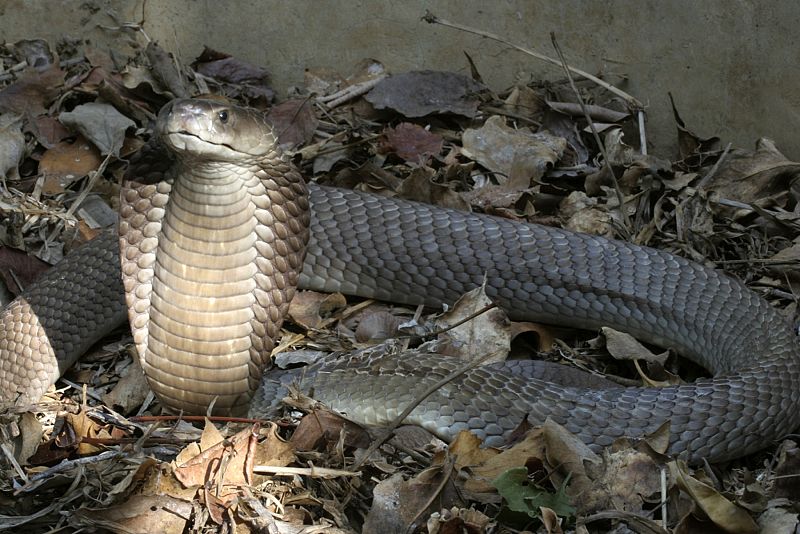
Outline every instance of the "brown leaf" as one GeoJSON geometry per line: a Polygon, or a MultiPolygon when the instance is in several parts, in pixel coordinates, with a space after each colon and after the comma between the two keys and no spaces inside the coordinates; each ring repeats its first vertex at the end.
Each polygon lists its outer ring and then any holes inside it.
{"type": "Polygon", "coordinates": [[[330,322],[330,317],[338,311],[346,307],[347,303],[345,297],[339,293],[334,293],[330,294],[311,291],[298,291],[290,303],[289,316],[295,323],[308,329],[316,329],[321,328],[330,322]]]}
{"type": "Polygon", "coordinates": [[[49,105],[58,95],[61,87],[64,83],[64,72],[55,64],[46,70],[41,72],[34,69],[28,69],[13,83],[0,91],[0,111],[7,112],[12,112],[22,116],[24,115],[37,116],[45,113],[49,105]]]}
{"type": "Polygon", "coordinates": [[[643,360],[647,362],[654,362],[664,366],[670,351],[666,351],[660,354],[654,354],[645,347],[629,334],[612,329],[608,327],[601,327],[601,333],[605,338],[606,348],[613,357],[619,360],[643,360]]]}
{"type": "Polygon", "coordinates": [[[132,362],[123,372],[119,380],[112,390],[102,396],[103,403],[108,406],[123,414],[129,414],[135,409],[143,403],[149,391],[149,387],[143,371],[139,364],[139,359],[133,356],[132,362]]]}
{"type": "Polygon", "coordinates": [[[340,435],[344,432],[344,444],[349,447],[366,448],[371,444],[371,439],[367,431],[360,426],[346,419],[337,413],[324,409],[318,409],[302,418],[290,440],[295,449],[301,451],[324,450],[335,445],[339,441],[340,435]]]}
{"type": "Polygon", "coordinates": [[[27,129],[43,147],[50,149],[65,139],[75,135],[55,118],[49,115],[43,115],[35,118],[35,120],[27,123],[27,129]]]}
{"type": "Polygon", "coordinates": [[[749,514],[742,508],[736,505],[722,495],[714,488],[690,475],[687,466],[678,460],[669,464],[670,472],[679,487],[690,496],[699,508],[714,524],[728,532],[745,534],[759,532],[758,527],[749,514]]]}
{"type": "Polygon", "coordinates": [[[800,493],[800,448],[797,443],[791,440],[785,440],[781,445],[774,477],[775,489],[775,498],[796,498],[800,493]]]}
{"type": "Polygon", "coordinates": [[[77,525],[91,527],[112,532],[123,532],[133,534],[151,534],[156,532],[167,534],[180,534],[187,531],[190,526],[189,519],[194,512],[192,501],[175,498],[167,495],[131,495],[121,504],[99,509],[82,508],[74,512],[73,518],[77,525]]]}
{"type": "Polygon", "coordinates": [[[49,265],[35,257],[13,248],[5,247],[0,247],[0,276],[11,293],[18,296],[24,288],[28,287],[42,274],[49,269],[49,265]],[[16,283],[18,282],[23,286],[21,287],[16,283]]]}
{"type": "Polygon", "coordinates": [[[397,189],[398,195],[406,199],[466,211],[471,211],[470,205],[461,195],[445,185],[433,181],[435,171],[428,167],[416,167],[397,189]]]}
{"type": "Polygon", "coordinates": [[[452,309],[440,315],[436,320],[436,327],[440,329],[448,329],[441,337],[448,341],[448,345],[439,348],[445,354],[456,356],[468,361],[478,357],[491,356],[481,361],[483,365],[493,362],[504,361],[510,349],[511,337],[510,321],[504,311],[496,307],[486,310],[494,303],[485,293],[485,283],[482,286],[466,293],[453,305],[452,309]]]}
{"type": "Polygon", "coordinates": [[[443,140],[441,136],[432,133],[419,125],[403,122],[395,127],[384,130],[385,142],[380,144],[379,149],[380,153],[394,153],[404,160],[413,163],[420,163],[426,161],[428,157],[437,155],[441,152],[443,145],[443,140]]]}
{"type": "Polygon", "coordinates": [[[358,342],[363,343],[370,341],[380,341],[392,338],[397,336],[399,326],[408,320],[406,318],[397,316],[385,311],[379,311],[371,313],[363,313],[355,332],[355,337],[358,342]]]}
{"type": "Polygon", "coordinates": [[[605,123],[614,123],[619,122],[631,115],[627,112],[621,112],[600,106],[587,104],[582,107],[578,103],[564,102],[546,101],[547,105],[555,111],[573,116],[582,118],[585,116],[584,109],[586,110],[593,122],[597,121],[605,123]]]}
{"type": "Polygon", "coordinates": [[[413,71],[387,77],[377,84],[365,97],[376,109],[392,109],[409,118],[420,117],[435,113],[452,113],[472,118],[476,114],[479,100],[475,94],[484,90],[484,86],[468,77],[457,73],[436,71],[413,71]]]}
{"type": "MultiPolygon", "coordinates": [[[[15,120],[10,120],[4,124],[0,123],[0,178],[6,178],[11,180],[15,180],[19,179],[19,174],[18,167],[25,154],[25,139],[20,129],[19,121],[15,120]]],[[[5,116],[3,119],[8,120],[5,116]]]]}
{"type": "Polygon", "coordinates": [[[762,137],[757,143],[755,151],[733,149],[722,162],[717,171],[706,185],[706,189],[715,190],[722,198],[748,203],[752,203],[788,189],[791,183],[796,181],[800,173],[800,163],[788,160],[777,148],[772,140],[762,137]]]}
{"type": "MultiPolygon", "coordinates": [[[[716,136],[704,139],[701,138],[689,130],[680,116],[671,93],[669,95],[674,117],[678,131],[678,143],[681,158],[686,158],[717,150],[719,146],[720,139],[716,136]]],[[[703,163],[701,159],[698,163],[703,163]]]]}
{"type": "Polygon", "coordinates": [[[402,474],[398,473],[382,481],[374,488],[372,505],[363,526],[362,532],[366,534],[383,534],[393,532],[407,532],[411,524],[420,521],[424,524],[432,507],[437,509],[463,505],[454,488],[452,477],[452,463],[441,466],[435,466],[427,469],[408,481],[404,480],[402,474]]]}
{"type": "Polygon", "coordinates": [[[104,103],[90,102],[75,107],[71,112],[62,112],[59,116],[59,121],[65,125],[80,133],[97,147],[102,155],[112,154],[118,156],[125,140],[125,131],[136,126],[134,122],[118,111],[114,106],[104,103]]]}
{"type": "Polygon", "coordinates": [[[145,52],[150,64],[151,69],[156,78],[177,98],[185,98],[191,95],[189,91],[180,71],[176,66],[176,61],[173,56],[162,48],[154,41],[150,41],[147,45],[145,52]]]}
{"type": "Polygon", "coordinates": [[[465,481],[465,489],[473,493],[487,493],[497,491],[492,483],[500,474],[512,468],[525,466],[532,462],[540,464],[545,460],[545,443],[542,429],[538,428],[528,432],[524,439],[511,447],[499,453],[488,456],[482,464],[470,468],[472,476],[465,481]]]}
{"type": "Polygon", "coordinates": [[[267,120],[272,126],[281,146],[292,148],[308,144],[312,140],[319,121],[316,117],[309,99],[289,100],[271,108],[267,116],[267,120]]]}
{"type": "Polygon", "coordinates": [[[39,172],[45,176],[43,192],[50,195],[63,192],[68,185],[85,176],[91,171],[96,170],[103,160],[97,148],[80,135],[73,143],[63,141],[44,153],[39,164],[39,172]]]}
{"type": "MultiPolygon", "coordinates": [[[[259,426],[254,425],[227,439],[222,439],[211,447],[201,442],[201,453],[182,463],[178,463],[182,458],[176,458],[173,469],[177,479],[187,487],[200,486],[208,484],[212,487],[216,488],[215,493],[226,503],[235,498],[238,486],[251,483],[253,471],[252,459],[256,442],[259,426]]],[[[217,438],[209,435],[207,439],[211,441],[217,438]]],[[[203,436],[208,436],[206,431],[203,436]]]]}
{"type": "Polygon", "coordinates": [[[491,116],[483,127],[477,130],[466,130],[462,136],[464,146],[461,151],[465,156],[474,158],[485,167],[495,172],[498,186],[487,180],[486,184],[463,195],[470,203],[488,213],[493,213],[513,218],[514,214],[510,209],[518,203],[522,197],[532,189],[532,185],[543,175],[547,167],[560,158],[566,146],[566,141],[562,138],[553,136],[547,132],[532,134],[507,128],[500,116],[491,116]]]}

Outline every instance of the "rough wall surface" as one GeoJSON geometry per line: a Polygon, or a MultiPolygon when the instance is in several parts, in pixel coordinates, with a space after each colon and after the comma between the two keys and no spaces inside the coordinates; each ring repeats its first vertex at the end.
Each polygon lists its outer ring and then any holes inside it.
{"type": "Polygon", "coordinates": [[[279,95],[302,80],[304,67],[328,67],[345,74],[362,58],[371,57],[384,62],[392,72],[423,68],[468,71],[464,50],[474,59],[486,83],[498,91],[518,80],[563,77],[559,69],[480,37],[419,21],[426,9],[443,18],[497,34],[511,41],[554,57],[549,32],[555,32],[570,64],[602,76],[646,103],[648,111],[648,134],[656,153],[670,157],[675,149],[675,132],[667,93],[671,91],[687,125],[702,135],[718,135],[737,146],[750,147],[758,136],[771,136],[791,159],[800,159],[800,93],[798,89],[800,51],[796,28],[800,19],[800,4],[789,1],[756,0],[693,2],[688,0],[672,2],[612,0],[606,2],[521,0],[493,2],[448,0],[395,2],[287,0],[135,0],[1,0],[0,5],[0,38],[10,42],[39,36],[54,40],[64,36],[88,38],[97,46],[120,43],[120,33],[110,28],[125,22],[143,22],[144,33],[188,62],[206,46],[233,54],[269,69],[279,95]]]}

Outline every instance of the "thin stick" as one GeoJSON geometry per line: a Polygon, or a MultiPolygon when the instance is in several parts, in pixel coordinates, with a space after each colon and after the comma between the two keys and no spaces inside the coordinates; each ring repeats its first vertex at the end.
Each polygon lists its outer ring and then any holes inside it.
{"type": "Polygon", "coordinates": [[[328,479],[340,477],[346,477],[359,476],[360,472],[354,471],[325,468],[313,466],[308,468],[284,467],[261,465],[253,467],[253,473],[264,474],[268,474],[282,476],[289,476],[302,475],[309,476],[313,478],[321,478],[328,479]]]}
{"type": "Polygon", "coordinates": [[[620,188],[615,174],[611,166],[606,149],[587,110],[584,102],[574,82],[568,65],[555,37],[555,33],[551,32],[551,40],[560,60],[569,82],[587,121],[595,140],[604,159],[604,165],[611,176],[612,180],[619,204],[620,214],[622,215],[627,233],[631,227],[630,220],[625,209],[624,196],[620,188]]]}
{"type": "Polygon", "coordinates": [[[726,158],[733,144],[729,142],[726,146],[723,152],[710,170],[700,181],[697,185],[697,189],[704,189],[717,172],[722,163],[726,158]]]}
{"type": "MultiPolygon", "coordinates": [[[[456,23],[451,22],[440,18],[428,10],[422,18],[423,21],[433,24],[438,24],[476,35],[499,42],[521,52],[541,60],[557,66],[561,66],[561,62],[537,52],[510,42],[494,34],[476,29],[456,23]]],[[[643,109],[644,106],[635,97],[608,83],[580,69],[567,65],[569,71],[593,82],[620,97],[624,99],[632,109],[643,109]]]]}
{"type": "Polygon", "coordinates": [[[462,375],[496,354],[496,352],[491,352],[479,357],[456,369],[445,377],[432,384],[408,405],[399,416],[395,418],[380,437],[375,440],[365,452],[361,460],[355,463],[351,469],[354,471],[358,470],[363,464],[385,441],[389,439],[393,432],[419,404],[436,391],[448,383],[462,375]]]}

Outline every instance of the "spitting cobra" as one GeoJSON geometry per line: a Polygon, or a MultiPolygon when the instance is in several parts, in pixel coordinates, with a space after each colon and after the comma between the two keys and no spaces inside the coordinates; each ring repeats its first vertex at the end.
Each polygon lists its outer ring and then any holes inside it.
{"type": "MultiPolygon", "coordinates": [[[[93,343],[128,316],[136,350],[151,387],[166,408],[187,413],[224,413],[262,415],[285,388],[285,381],[262,377],[295,287],[350,294],[405,304],[442,306],[486,281],[486,292],[513,319],[589,328],[610,326],[677,352],[712,371],[715,377],[684,385],[655,388],[588,389],[545,381],[521,363],[475,367],[437,389],[406,418],[447,440],[467,428],[493,444],[503,443],[525,419],[536,425],[550,418],[596,448],[622,436],[641,437],[669,421],[670,453],[719,462],[754,452],[795,429],[800,421],[800,350],[789,320],[739,281],[666,252],[601,237],[306,183],[277,146],[276,137],[259,112],[208,100],[171,101],[159,114],[155,130],[160,143],[144,150],[130,168],[121,194],[120,237],[105,234],[73,252],[3,311],[0,328],[0,399],[5,405],[32,403],[93,343]]],[[[418,353],[414,359],[363,354],[346,361],[323,361],[303,373],[303,385],[319,400],[365,424],[387,424],[428,387],[464,364],[442,356],[418,353]]]]}

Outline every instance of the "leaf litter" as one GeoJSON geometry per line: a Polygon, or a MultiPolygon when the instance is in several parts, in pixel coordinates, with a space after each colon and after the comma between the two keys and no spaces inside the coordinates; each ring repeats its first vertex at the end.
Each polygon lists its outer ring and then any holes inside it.
{"type": "MultiPolygon", "coordinates": [[[[309,180],[635,241],[679,254],[737,276],[791,317],[795,317],[800,237],[798,163],[787,159],[769,138],[758,139],[754,149],[737,148],[694,134],[672,101],[680,150],[671,162],[648,154],[638,100],[593,76],[575,80],[583,106],[567,80],[518,84],[498,93],[485,86],[474,63],[468,58],[471,75],[425,70],[391,74],[375,59],[365,59],[348,74],[313,68],[287,98],[274,95],[267,70],[209,48],[189,64],[122,25],[120,50],[103,51],[83,43],[24,41],[0,46],[0,240],[3,278],[25,287],[31,274],[110,224],[127,158],[146,142],[157,109],[174,96],[220,93],[266,112],[284,146],[309,180]],[[591,132],[603,139],[606,162],[591,132]]],[[[163,416],[128,348],[130,338],[124,328],[90,351],[37,405],[1,414],[3,475],[0,479],[0,529],[138,532],[568,532],[634,531],[641,532],[782,532],[798,528],[800,459],[796,442],[788,439],[748,458],[716,466],[689,467],[665,455],[668,426],[639,442],[622,439],[596,453],[556,424],[517,429],[517,438],[502,449],[483,447],[479,439],[464,431],[448,446],[420,429],[400,427],[378,448],[374,430],[364,428],[298,394],[281,418],[265,421],[163,416]]],[[[608,328],[601,339],[581,330],[510,321],[478,288],[448,310],[426,310],[310,292],[299,292],[275,354],[276,362],[294,365],[338,352],[436,347],[453,358],[538,356],[625,385],[691,380],[703,372],[668,353],[660,353],[608,328]]],[[[515,45],[511,47],[540,59],[557,62],[515,45]]],[[[429,14],[427,21],[459,27],[429,14]]]]}

